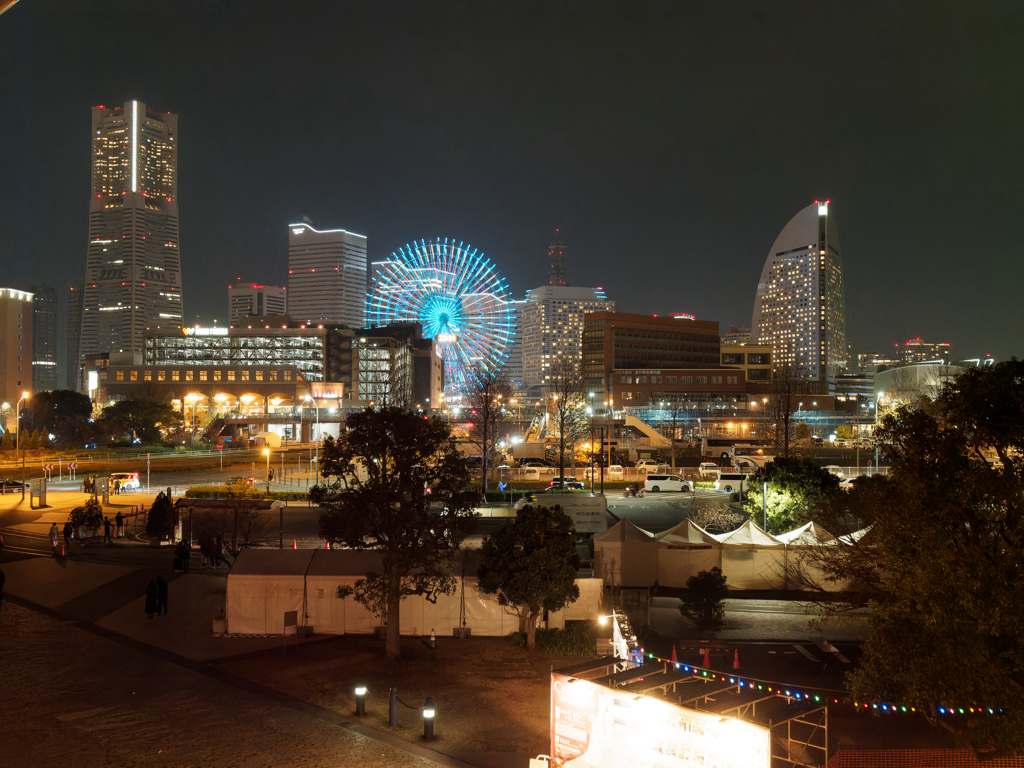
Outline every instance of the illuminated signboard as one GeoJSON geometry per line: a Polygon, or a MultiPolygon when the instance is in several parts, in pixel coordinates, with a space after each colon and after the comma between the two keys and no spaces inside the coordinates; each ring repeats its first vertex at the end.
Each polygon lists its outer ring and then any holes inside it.
{"type": "Polygon", "coordinates": [[[770,768],[770,734],[769,729],[733,718],[680,707],[652,697],[638,697],[634,694],[559,674],[553,674],[551,693],[551,765],[555,768],[635,768],[639,766],[703,766],[719,768],[770,768]]]}
{"type": "Polygon", "coordinates": [[[183,330],[184,334],[188,336],[224,336],[228,335],[228,329],[219,327],[206,328],[196,327],[184,327],[183,330]]]}

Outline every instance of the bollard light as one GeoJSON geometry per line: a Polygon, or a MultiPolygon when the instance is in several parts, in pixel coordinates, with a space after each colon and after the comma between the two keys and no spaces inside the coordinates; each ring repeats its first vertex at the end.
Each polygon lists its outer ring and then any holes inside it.
{"type": "Polygon", "coordinates": [[[435,710],[431,697],[427,697],[423,710],[424,730],[424,739],[434,739],[434,724],[435,710]]]}
{"type": "Polygon", "coordinates": [[[356,701],[356,716],[365,716],[366,713],[365,708],[365,697],[368,689],[364,686],[360,686],[355,689],[356,701]]]}

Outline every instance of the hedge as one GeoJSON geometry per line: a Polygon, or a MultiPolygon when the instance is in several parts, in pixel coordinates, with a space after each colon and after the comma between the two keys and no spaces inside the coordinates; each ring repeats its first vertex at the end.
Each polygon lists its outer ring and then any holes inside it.
{"type": "Polygon", "coordinates": [[[269,498],[284,501],[308,501],[308,493],[296,491],[274,491],[269,494],[265,492],[245,489],[240,492],[237,487],[221,486],[193,486],[186,490],[185,498],[219,499],[250,498],[257,500],[269,498]]]}

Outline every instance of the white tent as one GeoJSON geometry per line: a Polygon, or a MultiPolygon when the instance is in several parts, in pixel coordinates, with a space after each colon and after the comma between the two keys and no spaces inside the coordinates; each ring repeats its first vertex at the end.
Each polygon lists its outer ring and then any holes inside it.
{"type": "Polygon", "coordinates": [[[729,589],[777,589],[784,586],[786,567],[786,550],[783,542],[767,533],[749,520],[734,531],[717,536],[722,548],[722,570],[727,579],[729,589]]]}
{"type": "Polygon", "coordinates": [[[654,536],[649,532],[639,528],[627,520],[622,520],[607,531],[594,537],[595,559],[595,574],[608,586],[645,587],[652,585],[658,577],[658,545],[654,536]]]}
{"type": "MultiPolygon", "coordinates": [[[[380,621],[352,597],[339,597],[338,587],[351,586],[371,572],[380,572],[381,552],[341,550],[282,550],[254,549],[242,551],[228,575],[226,609],[227,631],[231,633],[258,634],[284,634],[284,612],[297,611],[298,623],[311,626],[316,634],[370,634],[380,621]]],[[[451,569],[458,582],[454,595],[437,595],[436,603],[416,594],[401,601],[400,630],[403,635],[426,635],[433,629],[438,635],[451,635],[453,629],[461,626],[461,605],[465,605],[465,624],[474,635],[503,636],[519,629],[519,618],[498,605],[496,596],[483,594],[477,588],[478,555],[463,551],[451,569]],[[466,558],[465,579],[461,558],[466,558]]],[[[593,619],[599,615],[602,587],[599,579],[577,579],[581,598],[563,611],[549,617],[550,626],[563,626],[566,619],[593,619]]]]}
{"type": "Polygon", "coordinates": [[[685,588],[687,579],[701,571],[709,570],[714,567],[721,567],[722,547],[717,538],[687,519],[674,527],[655,536],[658,546],[657,562],[659,584],[666,587],[685,588]]]}

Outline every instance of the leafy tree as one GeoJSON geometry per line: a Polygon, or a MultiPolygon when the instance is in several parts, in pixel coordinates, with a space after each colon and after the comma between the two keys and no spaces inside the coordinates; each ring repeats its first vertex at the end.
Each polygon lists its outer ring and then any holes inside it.
{"type": "Polygon", "coordinates": [[[103,525],[103,514],[102,507],[98,500],[94,498],[89,498],[84,506],[73,509],[69,517],[71,524],[76,527],[81,526],[92,529],[97,529],[103,525]]]}
{"type": "Polygon", "coordinates": [[[787,531],[807,521],[812,511],[825,500],[839,492],[839,478],[830,472],[805,459],[789,459],[777,458],[758,469],[750,478],[748,489],[744,496],[744,509],[755,522],[761,522],[764,511],[764,483],[768,482],[767,503],[767,531],[772,534],[787,531]]]}
{"type": "Polygon", "coordinates": [[[163,434],[178,428],[182,422],[181,416],[168,403],[148,400],[122,400],[104,408],[102,418],[110,427],[112,434],[140,440],[144,443],[153,444],[160,442],[163,434]]]}
{"type": "Polygon", "coordinates": [[[26,444],[22,446],[30,450],[40,448],[40,439],[38,430],[33,430],[27,437],[26,444]]]}
{"type": "Polygon", "coordinates": [[[680,612],[683,616],[693,621],[700,627],[711,629],[722,627],[724,620],[724,598],[728,595],[727,578],[717,566],[708,571],[701,571],[687,579],[687,594],[681,599],[680,612]]]}
{"type": "Polygon", "coordinates": [[[559,507],[548,508],[528,506],[520,510],[517,516],[506,521],[496,533],[484,541],[478,577],[481,591],[498,595],[498,604],[512,608],[526,626],[527,649],[535,648],[537,622],[545,611],[558,611],[579,598],[579,590],[575,580],[580,563],[573,539],[573,524],[571,518],[559,507]]]}
{"type": "Polygon", "coordinates": [[[853,696],[861,700],[882,700],[913,706],[973,747],[997,750],[988,756],[1019,754],[1024,748],[1024,628],[1020,607],[1024,600],[1024,362],[1014,360],[970,370],[946,385],[928,410],[898,405],[882,419],[877,435],[892,463],[889,475],[856,483],[850,494],[838,496],[814,515],[823,528],[839,536],[856,528],[871,527],[863,538],[850,537],[807,554],[811,568],[800,568],[850,586],[845,602],[825,604],[831,615],[851,607],[872,606],[867,620],[871,630],[860,666],[848,676],[853,696]],[[1000,708],[999,716],[949,718],[940,714],[940,706],[1000,708]],[[999,458],[993,463],[984,458],[989,449],[999,458]]]}
{"type": "Polygon", "coordinates": [[[77,439],[73,440],[65,439],[65,425],[74,420],[86,420],[92,416],[92,403],[88,396],[68,389],[37,392],[26,402],[25,415],[29,425],[47,434],[53,433],[59,443],[78,443],[77,439]]]}
{"type": "Polygon", "coordinates": [[[334,481],[312,487],[310,497],[323,509],[319,523],[320,535],[331,543],[359,550],[374,550],[382,553],[381,574],[368,574],[368,579],[382,578],[387,588],[386,658],[397,658],[400,653],[400,603],[404,596],[420,594],[435,600],[437,594],[452,594],[456,584],[448,569],[471,526],[481,491],[467,488],[471,476],[446,422],[392,406],[362,411],[348,417],[348,430],[337,442],[328,437],[321,449],[320,462],[323,477],[334,481]],[[365,460],[365,481],[356,476],[356,464],[365,460]]]}
{"type": "Polygon", "coordinates": [[[0,440],[0,450],[9,451],[15,449],[15,444],[10,429],[4,432],[2,440],[0,440]]]}
{"type": "Polygon", "coordinates": [[[147,516],[146,533],[152,537],[166,537],[172,535],[175,519],[175,512],[172,499],[162,491],[153,502],[147,516]]]}

